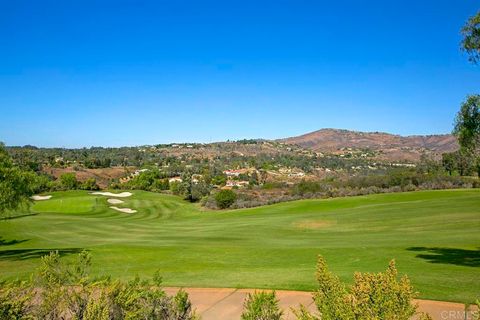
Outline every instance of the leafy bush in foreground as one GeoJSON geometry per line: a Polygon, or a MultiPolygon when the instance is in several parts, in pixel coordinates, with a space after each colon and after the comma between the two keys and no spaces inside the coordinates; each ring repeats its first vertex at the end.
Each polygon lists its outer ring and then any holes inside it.
{"type": "Polygon", "coordinates": [[[63,263],[58,252],[52,252],[49,256],[44,256],[35,281],[8,283],[0,284],[0,319],[46,319],[50,320],[65,319],[87,320],[138,319],[189,320],[197,319],[190,302],[187,293],[181,290],[173,297],[168,297],[161,287],[161,279],[157,272],[151,280],[142,280],[138,277],[128,282],[116,281],[109,279],[94,281],[89,278],[88,270],[91,264],[90,254],[84,251],[79,254],[76,262],[71,265],[63,263]]]}
{"type": "Polygon", "coordinates": [[[241,317],[242,320],[281,320],[283,313],[279,307],[275,292],[270,292],[260,291],[253,294],[248,294],[245,300],[244,305],[244,310],[241,317]]]}
{"type": "MultiPolygon", "coordinates": [[[[417,306],[411,303],[416,295],[407,276],[400,278],[393,259],[384,273],[354,273],[354,284],[348,288],[338,277],[329,271],[324,258],[319,255],[316,276],[319,286],[313,297],[318,311],[316,315],[312,314],[303,306],[294,311],[299,320],[313,320],[317,319],[328,320],[384,319],[408,320],[417,313],[417,306]]],[[[419,318],[424,320],[431,319],[428,315],[418,314],[419,318]]]]}

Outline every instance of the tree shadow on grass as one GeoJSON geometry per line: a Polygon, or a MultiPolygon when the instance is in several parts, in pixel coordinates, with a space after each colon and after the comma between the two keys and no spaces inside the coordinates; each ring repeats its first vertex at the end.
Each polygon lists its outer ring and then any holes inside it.
{"type": "Polygon", "coordinates": [[[0,246],[5,246],[19,244],[28,241],[28,239],[19,240],[13,239],[14,240],[9,240],[3,239],[0,235],[0,246]]]}
{"type": "Polygon", "coordinates": [[[53,248],[51,249],[20,249],[4,250],[0,250],[0,260],[25,260],[39,258],[43,256],[47,255],[51,252],[57,251],[62,256],[79,253],[84,249],[82,248],[75,248],[57,249],[53,248]]]}
{"type": "Polygon", "coordinates": [[[0,218],[0,220],[11,220],[18,219],[26,217],[35,216],[39,214],[37,213],[26,213],[24,214],[20,214],[7,216],[0,218]]]}
{"type": "Polygon", "coordinates": [[[423,251],[426,253],[417,254],[416,257],[426,260],[431,263],[442,264],[452,264],[462,266],[476,267],[480,267],[480,248],[476,250],[471,250],[451,248],[427,247],[411,247],[406,250],[419,252],[423,251]]]}

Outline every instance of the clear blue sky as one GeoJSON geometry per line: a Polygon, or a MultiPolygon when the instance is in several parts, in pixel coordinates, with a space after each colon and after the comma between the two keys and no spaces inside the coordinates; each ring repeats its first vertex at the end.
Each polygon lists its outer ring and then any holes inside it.
{"type": "Polygon", "coordinates": [[[64,146],[69,147],[134,145],[189,141],[203,142],[247,138],[277,138],[296,135],[326,127],[371,131],[383,131],[400,134],[450,133],[455,114],[467,94],[480,92],[480,68],[469,64],[465,55],[459,50],[460,30],[466,19],[480,9],[478,0],[352,1],[249,1],[118,1],[44,1],[0,0],[0,139],[8,145],[64,146]]]}

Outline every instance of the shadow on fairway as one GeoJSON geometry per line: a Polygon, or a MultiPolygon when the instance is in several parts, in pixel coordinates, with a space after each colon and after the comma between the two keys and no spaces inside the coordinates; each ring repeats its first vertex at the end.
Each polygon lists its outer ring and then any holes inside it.
{"type": "Polygon", "coordinates": [[[29,240],[30,239],[19,240],[13,239],[15,240],[6,240],[1,237],[0,238],[0,246],[4,246],[13,245],[25,242],[29,240]]]}
{"type": "Polygon", "coordinates": [[[57,249],[54,248],[50,249],[23,249],[1,250],[0,253],[0,260],[25,260],[30,259],[39,258],[48,254],[53,251],[53,252],[57,251],[62,256],[79,253],[84,249],[82,248],[77,248],[57,249]]]}
{"type": "Polygon", "coordinates": [[[39,214],[37,213],[27,213],[25,214],[21,214],[8,216],[0,218],[0,220],[11,220],[23,218],[28,217],[35,216],[39,214]]]}
{"type": "Polygon", "coordinates": [[[458,249],[454,248],[424,247],[411,247],[406,249],[410,251],[420,252],[424,252],[426,253],[417,254],[416,257],[426,260],[431,263],[446,264],[452,264],[462,266],[476,267],[480,267],[480,249],[474,250],[458,249]]]}

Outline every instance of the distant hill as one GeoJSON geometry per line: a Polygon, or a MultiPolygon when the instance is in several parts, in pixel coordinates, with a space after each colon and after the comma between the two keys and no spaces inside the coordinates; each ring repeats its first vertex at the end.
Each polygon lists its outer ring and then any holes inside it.
{"type": "Polygon", "coordinates": [[[380,132],[362,132],[337,129],[323,129],[298,136],[277,140],[289,144],[294,144],[318,152],[340,152],[346,148],[357,149],[367,149],[379,152],[379,158],[387,160],[399,160],[418,161],[423,153],[438,157],[443,153],[457,150],[458,146],[456,138],[452,135],[448,134],[434,135],[423,135],[403,136],[380,132]]]}

